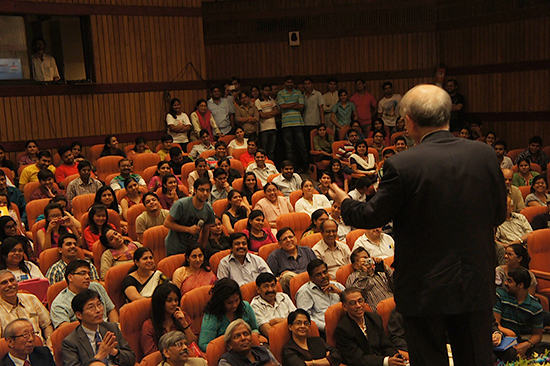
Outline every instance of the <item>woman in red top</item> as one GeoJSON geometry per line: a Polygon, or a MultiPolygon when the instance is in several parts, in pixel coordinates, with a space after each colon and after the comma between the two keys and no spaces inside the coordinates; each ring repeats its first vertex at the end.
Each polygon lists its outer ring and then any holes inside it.
{"type": "Polygon", "coordinates": [[[88,222],[86,227],[83,232],[84,245],[88,248],[85,251],[86,255],[90,257],[92,256],[92,251],[94,243],[100,240],[100,236],[108,229],[116,229],[111,223],[108,223],[108,215],[107,206],[100,204],[94,204],[91,208],[88,215],[88,222]]]}
{"type": "Polygon", "coordinates": [[[278,242],[270,229],[264,227],[264,222],[265,218],[264,213],[260,210],[253,210],[250,214],[248,218],[247,229],[243,230],[243,232],[249,239],[249,250],[252,252],[257,253],[260,247],[267,244],[274,243],[278,242]]]}
{"type": "Polygon", "coordinates": [[[122,215],[125,220],[127,220],[127,213],[129,208],[137,204],[141,203],[142,198],[142,194],[139,190],[138,184],[133,178],[129,177],[124,182],[125,190],[126,188],[127,195],[123,197],[120,203],[122,210],[122,215]]]}

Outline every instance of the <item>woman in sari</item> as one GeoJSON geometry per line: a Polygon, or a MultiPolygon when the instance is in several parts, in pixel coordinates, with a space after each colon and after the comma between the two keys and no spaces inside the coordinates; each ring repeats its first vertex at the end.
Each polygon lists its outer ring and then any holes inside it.
{"type": "Polygon", "coordinates": [[[175,271],[172,277],[172,282],[179,288],[182,294],[199,287],[214,284],[217,279],[215,274],[207,267],[202,247],[197,243],[187,247],[185,260],[182,266],[175,271]]]}
{"type": "Polygon", "coordinates": [[[193,134],[194,140],[199,140],[200,132],[203,129],[207,130],[209,133],[211,143],[214,142],[214,135],[222,136],[214,118],[211,113],[208,109],[207,101],[203,99],[199,99],[196,104],[196,110],[191,113],[191,121],[193,128],[193,134]]]}
{"type": "Polygon", "coordinates": [[[123,279],[122,286],[127,302],[131,302],[143,298],[150,298],[157,286],[168,280],[168,278],[161,272],[156,269],[156,264],[151,249],[146,247],[140,247],[134,253],[134,266],[130,269],[128,275],[123,279]]]}
{"type": "Polygon", "coordinates": [[[100,235],[100,242],[106,248],[101,257],[101,264],[100,277],[103,281],[108,270],[108,269],[119,264],[131,262],[134,257],[134,253],[138,248],[143,246],[138,242],[132,242],[124,238],[121,233],[114,229],[108,229],[100,235]]]}

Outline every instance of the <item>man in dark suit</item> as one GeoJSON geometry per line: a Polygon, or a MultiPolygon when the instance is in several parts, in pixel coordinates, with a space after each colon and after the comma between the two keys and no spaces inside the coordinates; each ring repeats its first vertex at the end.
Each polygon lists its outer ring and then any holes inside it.
{"type": "Polygon", "coordinates": [[[455,365],[490,365],[492,361],[491,329],[492,321],[491,308],[495,294],[494,281],[495,248],[493,228],[501,224],[506,216],[506,189],[494,151],[487,144],[456,138],[448,131],[451,101],[447,93],[441,88],[431,85],[419,85],[410,90],[401,101],[400,107],[407,129],[417,145],[388,159],[385,163],[383,176],[378,191],[370,201],[364,203],[351,200],[344,192],[333,184],[332,191],[336,202],[342,202],[342,215],[346,224],[365,229],[383,226],[393,218],[395,246],[395,298],[398,310],[404,317],[405,329],[412,365],[448,365],[446,346],[448,336],[453,352],[455,365]]]}
{"type": "Polygon", "coordinates": [[[74,297],[72,301],[72,308],[77,318],[81,324],[63,340],[62,346],[63,352],[62,356],[64,366],[78,366],[85,365],[94,360],[102,361],[108,365],[133,366],[134,362],[135,356],[129,345],[122,335],[116,324],[112,323],[103,322],[103,306],[98,293],[92,290],[85,290],[74,297]]]}
{"type": "Polygon", "coordinates": [[[32,324],[26,319],[16,319],[8,324],[4,330],[4,335],[10,351],[2,358],[0,366],[14,366],[23,364],[25,366],[55,366],[54,360],[48,348],[41,346],[35,346],[35,336],[37,332],[34,329],[32,324]]]}
{"type": "Polygon", "coordinates": [[[351,366],[378,366],[385,365],[394,366],[405,365],[404,359],[400,356],[396,348],[386,335],[383,326],[381,317],[379,315],[365,311],[365,300],[359,289],[351,287],[342,292],[340,296],[343,309],[346,314],[339,322],[334,333],[336,345],[342,356],[345,364],[351,366]]]}

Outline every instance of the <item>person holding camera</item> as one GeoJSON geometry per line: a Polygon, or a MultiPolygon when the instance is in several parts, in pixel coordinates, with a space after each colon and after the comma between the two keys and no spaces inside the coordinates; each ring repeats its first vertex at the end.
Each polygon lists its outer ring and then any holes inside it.
{"type": "Polygon", "coordinates": [[[384,262],[381,258],[372,258],[367,250],[362,247],[358,247],[351,253],[351,260],[354,271],[348,278],[346,282],[346,288],[354,287],[360,290],[370,308],[374,311],[379,302],[394,296],[393,291],[393,275],[394,271],[388,266],[384,262]]]}

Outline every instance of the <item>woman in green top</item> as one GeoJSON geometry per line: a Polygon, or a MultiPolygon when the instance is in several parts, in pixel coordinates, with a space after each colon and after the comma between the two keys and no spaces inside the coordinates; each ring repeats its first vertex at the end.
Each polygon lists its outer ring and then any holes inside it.
{"type": "Polygon", "coordinates": [[[528,186],[532,185],[533,178],[541,174],[537,172],[530,170],[530,163],[527,158],[523,158],[518,161],[518,172],[513,174],[513,186],[528,186]]]}
{"type": "Polygon", "coordinates": [[[313,137],[314,150],[320,152],[320,160],[331,160],[333,156],[332,155],[332,145],[334,142],[334,138],[332,135],[328,134],[326,126],[324,124],[320,124],[317,129],[317,135],[313,137]]]}

